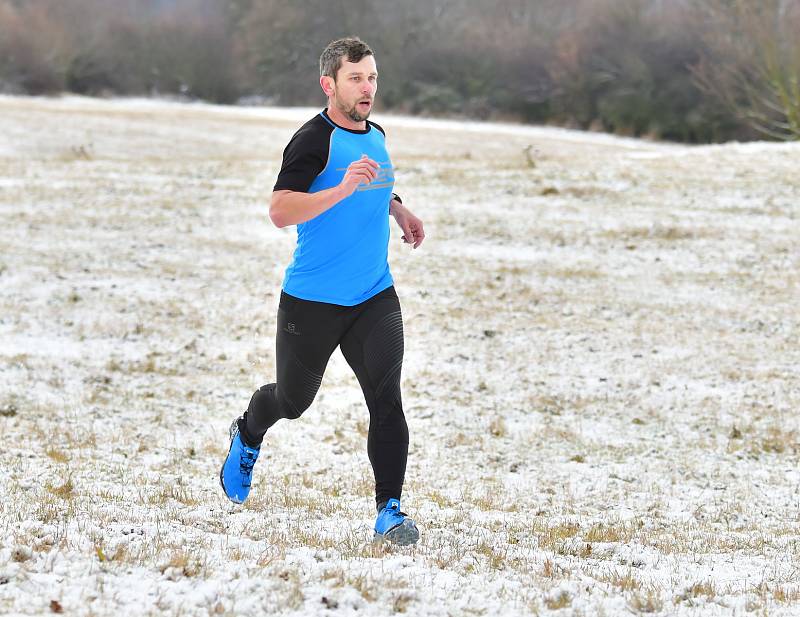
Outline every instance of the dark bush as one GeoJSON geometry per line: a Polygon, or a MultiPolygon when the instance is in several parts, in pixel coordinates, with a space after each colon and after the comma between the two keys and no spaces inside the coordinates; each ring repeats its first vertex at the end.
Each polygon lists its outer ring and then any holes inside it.
{"type": "MultiPolygon", "coordinates": [[[[379,106],[404,112],[462,117],[515,119],[689,142],[703,142],[754,136],[746,127],[748,104],[770,89],[756,79],[733,81],[748,58],[770,48],[770,29],[746,37],[746,21],[731,18],[725,7],[749,7],[746,0],[712,0],[717,12],[705,11],[708,21],[699,20],[694,0],[499,0],[491,5],[465,0],[350,0],[346,3],[319,0],[131,0],[0,0],[0,90],[39,94],[67,90],[87,94],[177,95],[226,103],[250,96],[285,105],[321,105],[325,102],[317,81],[319,52],[331,39],[358,33],[374,48],[380,71],[379,106]],[[728,105],[720,104],[720,94],[727,91],[728,105]]],[[[776,32],[790,32],[799,13],[800,0],[768,0],[769,6],[795,7],[776,32]]],[[[787,114],[774,116],[777,121],[797,126],[800,104],[789,101],[787,114]]],[[[795,69],[771,71],[791,86],[795,69]]],[[[792,46],[780,57],[800,64],[792,46]]]]}

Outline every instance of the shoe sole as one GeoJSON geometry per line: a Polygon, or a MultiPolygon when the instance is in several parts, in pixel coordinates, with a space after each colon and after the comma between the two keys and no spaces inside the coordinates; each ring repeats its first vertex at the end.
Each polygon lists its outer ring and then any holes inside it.
{"type": "Polygon", "coordinates": [[[401,546],[413,545],[418,541],[420,536],[419,531],[414,522],[407,518],[399,525],[393,528],[384,534],[374,533],[373,542],[381,542],[388,541],[401,546]]]}
{"type": "Polygon", "coordinates": [[[230,497],[228,494],[224,485],[223,478],[224,464],[220,471],[219,477],[220,485],[226,498],[230,501],[235,504],[240,505],[245,502],[230,497]]]}
{"type": "MultiPolygon", "coordinates": [[[[220,485],[226,498],[237,505],[240,505],[244,502],[233,498],[229,496],[226,489],[224,485],[223,475],[225,464],[224,462],[219,473],[219,479],[220,485]]],[[[238,421],[234,420],[229,429],[229,433],[231,442],[229,448],[229,454],[233,444],[233,440],[238,430],[237,422],[238,421]]],[[[227,462],[227,455],[226,460],[227,462]]]]}

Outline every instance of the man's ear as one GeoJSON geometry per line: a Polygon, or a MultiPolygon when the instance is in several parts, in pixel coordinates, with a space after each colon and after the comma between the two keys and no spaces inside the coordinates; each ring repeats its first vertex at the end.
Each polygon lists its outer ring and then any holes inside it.
{"type": "Polygon", "coordinates": [[[334,90],[334,86],[335,82],[333,78],[329,76],[320,76],[320,85],[325,94],[329,97],[333,96],[334,90]]]}

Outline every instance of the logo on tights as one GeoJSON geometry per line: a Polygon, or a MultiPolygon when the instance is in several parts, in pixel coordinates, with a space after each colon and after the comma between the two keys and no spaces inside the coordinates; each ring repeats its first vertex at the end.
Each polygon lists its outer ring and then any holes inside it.
{"type": "Polygon", "coordinates": [[[300,336],[301,334],[300,332],[296,330],[296,325],[293,323],[287,323],[283,330],[288,333],[294,335],[300,336]]]}

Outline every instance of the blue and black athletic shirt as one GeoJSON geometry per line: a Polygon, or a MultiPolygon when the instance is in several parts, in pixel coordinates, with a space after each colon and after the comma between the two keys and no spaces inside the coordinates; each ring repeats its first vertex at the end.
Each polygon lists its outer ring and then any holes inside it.
{"type": "Polygon", "coordinates": [[[312,193],[337,186],[341,182],[348,166],[364,154],[380,164],[379,176],[369,184],[359,186],[353,194],[312,219],[297,225],[297,244],[292,262],[286,271],[282,289],[287,293],[303,299],[350,306],[363,302],[393,284],[388,264],[389,208],[394,180],[393,168],[385,144],[385,131],[370,120],[364,130],[351,130],[335,124],[329,117],[326,109],[303,125],[292,138],[283,153],[283,162],[274,189],[312,193]]]}

